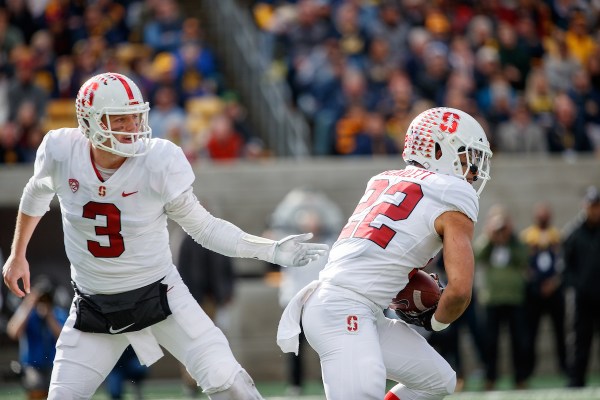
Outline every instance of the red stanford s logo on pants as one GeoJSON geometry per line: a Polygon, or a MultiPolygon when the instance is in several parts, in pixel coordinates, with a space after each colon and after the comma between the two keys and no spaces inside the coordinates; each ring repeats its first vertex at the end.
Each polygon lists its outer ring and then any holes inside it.
{"type": "Polygon", "coordinates": [[[358,330],[358,316],[354,315],[348,315],[346,319],[346,323],[347,331],[352,333],[356,333],[358,330]]]}

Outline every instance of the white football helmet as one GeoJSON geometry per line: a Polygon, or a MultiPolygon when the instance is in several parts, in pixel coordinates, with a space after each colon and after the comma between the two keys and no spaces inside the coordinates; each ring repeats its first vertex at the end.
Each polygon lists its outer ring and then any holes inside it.
{"type": "Polygon", "coordinates": [[[492,152],[484,130],[476,120],[468,114],[460,110],[452,108],[439,107],[426,110],[417,116],[411,123],[406,133],[403,158],[407,163],[416,162],[428,170],[461,178],[466,179],[469,170],[477,173],[473,183],[478,196],[479,196],[490,177],[490,160],[492,156],[492,152]],[[461,163],[461,155],[465,155],[467,165],[466,172],[461,163]]]}
{"type": "Polygon", "coordinates": [[[151,138],[152,132],[148,124],[149,103],[144,101],[140,90],[132,80],[121,74],[109,72],[97,75],[91,78],[81,86],[76,99],[76,111],[79,128],[95,147],[125,157],[142,156],[148,151],[148,142],[151,138]],[[136,132],[115,131],[111,129],[109,115],[131,115],[138,114],[136,132]]]}

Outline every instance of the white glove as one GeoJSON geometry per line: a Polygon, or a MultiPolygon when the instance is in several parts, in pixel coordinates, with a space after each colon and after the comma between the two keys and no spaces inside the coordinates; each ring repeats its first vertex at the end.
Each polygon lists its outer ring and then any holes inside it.
{"type": "Polygon", "coordinates": [[[316,260],[320,257],[326,255],[329,249],[329,246],[325,244],[313,243],[305,243],[313,237],[313,233],[304,233],[306,234],[292,235],[278,241],[275,249],[273,262],[280,265],[288,267],[297,267],[304,266],[311,262],[316,260]]]}

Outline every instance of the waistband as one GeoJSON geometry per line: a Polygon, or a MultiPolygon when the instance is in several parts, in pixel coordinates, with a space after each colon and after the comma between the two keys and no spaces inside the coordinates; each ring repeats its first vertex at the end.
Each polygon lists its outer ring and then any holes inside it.
{"type": "Polygon", "coordinates": [[[322,281],[319,290],[329,290],[338,295],[345,298],[354,300],[369,307],[371,311],[375,313],[383,311],[381,307],[374,302],[363,295],[356,292],[350,289],[337,285],[331,283],[327,281],[322,281]]]}

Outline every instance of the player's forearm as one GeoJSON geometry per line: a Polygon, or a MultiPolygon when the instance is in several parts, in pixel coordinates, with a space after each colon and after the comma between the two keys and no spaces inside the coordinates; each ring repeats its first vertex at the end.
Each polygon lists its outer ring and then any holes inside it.
{"type": "Polygon", "coordinates": [[[198,243],[208,249],[230,257],[255,258],[270,262],[273,262],[275,249],[277,242],[272,240],[248,234],[235,225],[225,220],[216,218],[201,206],[192,192],[188,190],[166,206],[168,216],[176,222],[198,243]]]}
{"type": "Polygon", "coordinates": [[[28,244],[38,224],[42,217],[40,216],[31,216],[19,211],[17,217],[13,240],[11,248],[11,252],[14,257],[25,257],[28,244]]]}
{"type": "Polygon", "coordinates": [[[462,288],[457,290],[449,284],[445,289],[439,302],[438,307],[434,315],[437,321],[444,323],[452,323],[462,315],[468,306],[471,300],[471,290],[467,291],[462,288]]]}

